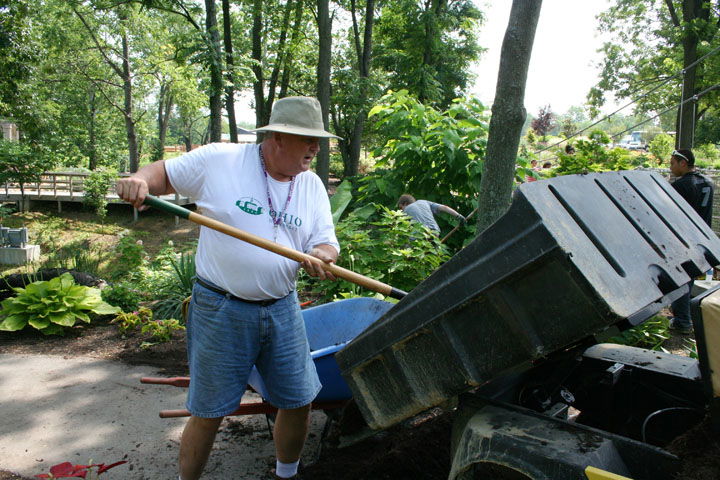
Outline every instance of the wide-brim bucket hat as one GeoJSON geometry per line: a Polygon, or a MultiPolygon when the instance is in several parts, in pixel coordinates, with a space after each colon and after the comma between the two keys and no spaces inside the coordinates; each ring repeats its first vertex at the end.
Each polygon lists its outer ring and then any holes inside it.
{"type": "Polygon", "coordinates": [[[322,119],[321,106],[317,98],[296,96],[297,97],[285,97],[276,101],[273,106],[270,118],[269,125],[252,130],[257,132],[272,131],[297,135],[321,138],[342,138],[329,132],[325,131],[322,119]]]}

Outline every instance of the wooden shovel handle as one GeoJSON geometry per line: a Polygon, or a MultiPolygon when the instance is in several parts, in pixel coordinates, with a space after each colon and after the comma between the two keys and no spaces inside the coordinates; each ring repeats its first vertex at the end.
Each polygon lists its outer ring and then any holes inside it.
{"type": "Polygon", "coordinates": [[[371,290],[393,298],[400,299],[407,295],[407,293],[386,284],[330,263],[320,261],[315,257],[237,228],[218,221],[209,217],[193,212],[182,207],[148,194],[143,203],[189,220],[193,222],[223,233],[277,254],[301,263],[306,260],[321,263],[324,270],[329,272],[336,276],[371,290]]]}

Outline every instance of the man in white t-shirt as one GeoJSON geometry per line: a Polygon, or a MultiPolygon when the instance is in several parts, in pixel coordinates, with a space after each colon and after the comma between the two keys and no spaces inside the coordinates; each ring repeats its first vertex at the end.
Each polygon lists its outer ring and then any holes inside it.
{"type": "Polygon", "coordinates": [[[188,357],[191,379],[187,402],[191,417],[183,432],[180,448],[180,480],[194,480],[200,478],[222,418],[236,409],[244,392],[250,370],[256,366],[266,385],[268,401],[279,409],[274,428],[277,463],[273,475],[277,478],[293,478],[296,474],[301,451],[307,436],[310,404],[321,388],[312,360],[295,291],[296,272],[301,265],[311,276],[333,280],[334,276],[322,269],[322,262],[335,262],[339,253],[326,190],[319,177],[308,169],[319,148],[319,138],[338,137],[324,130],[318,100],[307,97],[286,97],[274,103],[269,125],[256,130],[267,133],[261,145],[210,144],[176,158],[151,164],[117,183],[118,195],[140,209],[147,193],[158,195],[178,192],[193,199],[206,216],[311,255],[318,260],[299,263],[202,226],[196,258],[197,281],[194,287],[187,323],[188,357]]]}

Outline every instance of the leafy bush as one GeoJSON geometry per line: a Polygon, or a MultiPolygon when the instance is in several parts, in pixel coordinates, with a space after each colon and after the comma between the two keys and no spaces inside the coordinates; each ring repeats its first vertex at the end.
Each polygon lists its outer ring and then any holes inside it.
{"type": "Polygon", "coordinates": [[[110,277],[116,279],[123,277],[134,271],[143,264],[146,254],[141,240],[137,240],[132,234],[126,234],[120,238],[114,249],[114,256],[116,260],[112,265],[110,277]]]}
{"type": "MultiPolygon", "coordinates": [[[[336,232],[343,250],[338,260],[338,265],[358,273],[385,283],[402,290],[409,291],[427,277],[450,257],[447,247],[428,229],[423,225],[413,221],[401,211],[394,211],[374,204],[362,209],[353,211],[337,225],[336,232]]],[[[298,290],[309,290],[311,295],[326,301],[336,298],[345,298],[350,294],[360,296],[375,296],[375,293],[344,280],[333,282],[316,282],[301,274],[298,290]]]]}
{"type": "Polygon", "coordinates": [[[144,341],[141,345],[142,348],[148,348],[158,343],[169,342],[172,338],[172,332],[185,329],[181,322],[173,318],[168,318],[170,319],[152,320],[144,323],[141,329],[141,333],[149,333],[152,341],[144,341]]]}
{"type": "Polygon", "coordinates": [[[104,218],[107,213],[107,193],[117,176],[117,172],[110,170],[105,170],[101,169],[93,172],[84,180],[84,192],[83,203],[93,209],[100,218],[104,218]]]}
{"type": "Polygon", "coordinates": [[[708,167],[717,168],[720,161],[720,149],[716,146],[712,144],[706,144],[698,146],[693,150],[696,157],[696,165],[700,167],[708,167]]]}
{"type": "Polygon", "coordinates": [[[664,133],[662,133],[655,136],[655,138],[649,143],[648,148],[649,152],[654,156],[658,164],[662,164],[669,161],[669,158],[674,148],[674,141],[673,137],[664,133]]]}
{"type": "Polygon", "coordinates": [[[152,311],[145,307],[144,307],[132,312],[121,313],[110,322],[114,324],[117,324],[119,331],[123,334],[135,329],[144,323],[152,320],[152,311]]]}
{"type": "Polygon", "coordinates": [[[575,144],[576,153],[572,155],[562,152],[558,153],[559,164],[552,174],[556,176],[563,175],[607,171],[627,170],[631,168],[630,155],[625,149],[617,148],[608,150],[606,146],[610,143],[610,139],[603,131],[595,130],[589,134],[588,139],[578,139],[575,144]]]}
{"type": "Polygon", "coordinates": [[[135,288],[131,282],[126,281],[122,281],[107,287],[102,290],[101,295],[103,300],[111,305],[119,307],[124,312],[130,312],[138,310],[140,301],[143,300],[143,295],[135,288]]]}
{"type": "Polygon", "coordinates": [[[24,196],[24,184],[38,181],[42,173],[51,168],[52,164],[51,156],[46,154],[44,150],[39,147],[19,142],[11,141],[0,138],[0,183],[4,183],[8,181],[19,182],[21,190],[24,196]]]}
{"type": "Polygon", "coordinates": [[[477,99],[456,99],[448,109],[442,112],[422,104],[403,90],[385,95],[369,113],[370,119],[375,121],[375,128],[387,138],[384,144],[373,152],[376,162],[376,171],[360,179],[359,194],[355,203],[363,205],[373,201],[386,206],[394,206],[400,194],[409,193],[416,197],[448,205],[467,215],[474,207],[473,200],[479,189],[488,134],[487,114],[483,105],[477,99]]]}
{"type": "Polygon", "coordinates": [[[156,294],[160,299],[154,304],[153,309],[156,318],[161,319],[182,318],[181,310],[183,301],[191,295],[194,281],[195,271],[195,254],[192,252],[185,252],[180,254],[178,258],[171,258],[170,262],[173,274],[167,276],[165,281],[158,290],[156,294]]]}
{"type": "Polygon", "coordinates": [[[102,301],[99,289],[77,285],[70,273],[65,273],[48,281],[33,282],[25,288],[15,288],[16,296],[3,300],[1,314],[4,318],[0,325],[0,330],[15,331],[22,329],[29,324],[47,335],[64,333],[64,327],[73,327],[78,319],[89,324],[90,320],[89,311],[98,314],[117,314],[121,310],[102,301]]]}

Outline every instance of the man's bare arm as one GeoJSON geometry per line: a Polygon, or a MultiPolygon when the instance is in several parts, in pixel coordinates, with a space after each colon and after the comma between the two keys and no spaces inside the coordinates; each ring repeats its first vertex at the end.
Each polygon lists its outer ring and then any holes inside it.
{"type": "Polygon", "coordinates": [[[445,205],[440,205],[438,208],[439,211],[445,213],[452,215],[462,222],[466,221],[464,216],[460,214],[455,210],[445,205]]]}
{"type": "Polygon", "coordinates": [[[164,160],[159,160],[143,167],[131,176],[118,180],[116,188],[119,197],[141,210],[148,207],[143,206],[143,202],[147,194],[160,195],[175,193],[174,189],[170,183],[166,173],[164,160]]]}

